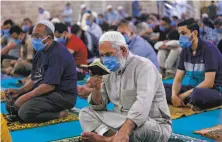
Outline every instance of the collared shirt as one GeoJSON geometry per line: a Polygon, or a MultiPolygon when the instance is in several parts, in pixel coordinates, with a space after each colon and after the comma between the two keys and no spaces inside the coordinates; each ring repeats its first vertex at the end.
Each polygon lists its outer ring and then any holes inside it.
{"type": "Polygon", "coordinates": [[[171,124],[171,120],[169,110],[167,103],[164,89],[161,76],[158,71],[151,62],[151,61],[146,59],[146,58],[135,55],[129,52],[126,63],[126,67],[120,72],[112,72],[111,74],[104,76],[101,90],[102,98],[102,103],[98,105],[94,105],[92,101],[91,94],[88,98],[89,104],[94,110],[101,111],[105,110],[108,103],[110,100],[114,105],[114,112],[121,114],[131,120],[139,127],[151,118],[157,121],[161,124],[171,124]]]}
{"type": "Polygon", "coordinates": [[[128,46],[129,49],[133,54],[147,58],[155,65],[158,70],[160,69],[159,66],[157,59],[157,56],[153,48],[147,41],[140,37],[140,36],[137,35],[133,37],[133,38],[130,42],[128,46]]]}
{"type": "Polygon", "coordinates": [[[199,38],[198,47],[195,55],[192,54],[192,49],[190,48],[184,48],[181,53],[180,58],[178,69],[183,70],[184,70],[188,80],[188,85],[195,87],[205,80],[205,72],[216,72],[216,74],[214,84],[216,86],[222,86],[222,55],[215,45],[207,41],[200,39],[199,38]]]}
{"type": "Polygon", "coordinates": [[[77,85],[76,66],[73,57],[67,49],[60,44],[56,43],[58,42],[53,42],[52,44],[47,51],[38,51],[35,56],[33,62],[33,67],[31,75],[31,78],[34,82],[34,88],[37,88],[39,85],[44,84],[54,85],[55,87],[55,91],[59,93],[63,94],[63,96],[67,101],[68,102],[74,104],[77,94],[77,85]]]}
{"type": "Polygon", "coordinates": [[[93,22],[93,24],[86,30],[89,32],[93,34],[99,39],[101,37],[102,33],[102,31],[99,25],[93,22]]]}

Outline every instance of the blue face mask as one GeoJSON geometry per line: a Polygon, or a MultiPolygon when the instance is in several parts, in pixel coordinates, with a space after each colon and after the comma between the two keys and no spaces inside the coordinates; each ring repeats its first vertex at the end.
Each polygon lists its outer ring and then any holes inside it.
{"type": "Polygon", "coordinates": [[[45,45],[43,44],[41,39],[32,39],[32,43],[35,51],[40,51],[45,49],[45,45]]]}
{"type": "Polygon", "coordinates": [[[180,46],[183,48],[187,48],[191,47],[192,43],[190,40],[190,37],[188,36],[180,35],[179,42],[180,46]]]}
{"type": "Polygon", "coordinates": [[[177,26],[177,21],[173,20],[175,21],[172,21],[172,24],[171,22],[172,26],[177,26]]]}
{"type": "Polygon", "coordinates": [[[103,19],[101,18],[97,18],[97,24],[99,24],[99,25],[103,23],[103,19]]]}
{"type": "Polygon", "coordinates": [[[216,28],[216,32],[218,33],[222,33],[222,28],[216,28]]]}
{"type": "Polygon", "coordinates": [[[65,44],[66,42],[67,41],[63,38],[57,38],[56,42],[57,40],[57,42],[65,44]]]}
{"type": "Polygon", "coordinates": [[[160,28],[160,31],[165,32],[166,30],[166,28],[162,26],[158,27],[160,28]]]}
{"type": "Polygon", "coordinates": [[[15,39],[13,40],[16,45],[18,45],[22,43],[23,42],[19,39],[15,39]]]}
{"type": "Polygon", "coordinates": [[[203,34],[204,32],[203,28],[202,27],[200,28],[199,29],[200,34],[203,34]]]}
{"type": "Polygon", "coordinates": [[[130,42],[130,37],[127,35],[125,34],[123,35],[127,44],[130,42]]]}
{"type": "Polygon", "coordinates": [[[105,56],[103,59],[103,63],[109,70],[113,72],[117,71],[120,67],[120,62],[118,61],[116,56],[105,56]]]}
{"type": "Polygon", "coordinates": [[[24,32],[28,32],[29,31],[29,27],[27,25],[23,25],[22,28],[22,29],[24,32]]]}
{"type": "Polygon", "coordinates": [[[150,28],[154,28],[154,24],[148,24],[149,29],[150,28]]]}
{"type": "Polygon", "coordinates": [[[91,21],[90,20],[86,20],[86,25],[91,26],[91,21]]]}
{"type": "Polygon", "coordinates": [[[9,29],[6,29],[2,30],[3,35],[6,37],[10,37],[9,29]]]}

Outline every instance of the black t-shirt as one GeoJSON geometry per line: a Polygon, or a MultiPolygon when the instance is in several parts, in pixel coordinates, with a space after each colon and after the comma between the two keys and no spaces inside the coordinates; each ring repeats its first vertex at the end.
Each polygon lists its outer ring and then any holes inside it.
{"type": "Polygon", "coordinates": [[[166,31],[161,31],[159,26],[156,26],[153,30],[153,32],[161,34],[159,36],[158,42],[159,41],[163,41],[167,39],[166,36],[169,32],[173,30],[173,28],[166,29],[166,31]]]}
{"type": "Polygon", "coordinates": [[[76,66],[73,57],[69,51],[62,45],[57,43],[58,42],[53,42],[52,44],[47,51],[38,51],[35,56],[33,62],[33,69],[31,75],[31,77],[34,82],[34,88],[37,88],[39,85],[44,84],[54,85],[55,86],[55,90],[54,91],[59,93],[62,94],[63,98],[64,99],[73,104],[74,104],[75,101],[77,96],[77,85],[76,66]]]}

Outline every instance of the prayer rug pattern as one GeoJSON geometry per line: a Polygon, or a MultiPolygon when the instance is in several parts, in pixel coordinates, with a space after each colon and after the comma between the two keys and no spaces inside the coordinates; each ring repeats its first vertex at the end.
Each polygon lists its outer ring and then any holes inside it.
{"type": "Polygon", "coordinates": [[[186,116],[188,116],[204,112],[209,111],[215,110],[218,109],[222,109],[222,105],[217,107],[212,108],[200,111],[194,111],[190,108],[186,107],[182,107],[180,108],[174,107],[171,105],[169,105],[170,113],[171,113],[171,117],[172,119],[176,119],[186,116]]]}
{"type": "Polygon", "coordinates": [[[6,99],[5,94],[2,90],[0,93],[1,93],[1,99],[0,97],[1,102],[4,102],[6,99]]]}
{"type": "MultiPolygon", "coordinates": [[[[207,141],[194,138],[187,136],[177,134],[173,133],[172,134],[168,142],[207,142],[207,141]]],[[[55,141],[53,142],[82,142],[81,137],[73,137],[71,138],[67,138],[55,141]]]]}
{"type": "Polygon", "coordinates": [[[79,120],[78,115],[74,113],[69,113],[69,115],[67,117],[59,119],[52,120],[47,122],[39,123],[22,123],[18,121],[14,122],[9,122],[8,120],[8,116],[7,114],[3,114],[3,115],[5,118],[7,122],[8,127],[10,131],[14,131],[19,130],[32,128],[44,126],[56,124],[64,122],[76,121],[79,120]]]}
{"type": "Polygon", "coordinates": [[[194,131],[195,134],[198,134],[212,139],[217,140],[221,140],[222,142],[222,125],[218,125],[210,128],[201,129],[203,130],[194,131]]]}

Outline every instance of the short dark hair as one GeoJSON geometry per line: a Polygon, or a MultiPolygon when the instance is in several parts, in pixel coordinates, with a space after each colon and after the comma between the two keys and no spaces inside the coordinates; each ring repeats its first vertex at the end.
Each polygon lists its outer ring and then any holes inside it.
{"type": "Polygon", "coordinates": [[[214,21],[214,25],[220,25],[221,27],[222,24],[222,20],[218,19],[217,19],[214,21]]]}
{"type": "Polygon", "coordinates": [[[70,6],[72,4],[68,3],[67,2],[66,6],[70,6]]]}
{"type": "Polygon", "coordinates": [[[15,34],[20,34],[24,31],[17,25],[15,25],[11,27],[9,31],[10,34],[17,33],[15,34]]]}
{"type": "Polygon", "coordinates": [[[67,33],[68,31],[67,26],[63,23],[56,23],[54,24],[55,28],[55,32],[57,32],[61,34],[66,31],[67,33]]]}
{"type": "Polygon", "coordinates": [[[167,35],[167,39],[170,40],[179,40],[179,36],[180,36],[179,32],[176,30],[172,30],[174,31],[170,31],[167,35]]]}
{"type": "Polygon", "coordinates": [[[198,35],[199,37],[199,25],[198,24],[193,18],[189,18],[189,19],[183,21],[177,24],[179,25],[177,25],[178,27],[183,26],[187,26],[187,27],[192,33],[195,29],[196,30],[198,31],[198,35]]]}
{"type": "Polygon", "coordinates": [[[81,32],[81,27],[79,25],[75,24],[71,26],[71,33],[76,35],[80,30],[81,32]]]}
{"type": "Polygon", "coordinates": [[[176,16],[172,16],[172,18],[177,20],[180,19],[176,16]]]}
{"type": "Polygon", "coordinates": [[[161,18],[162,21],[164,21],[170,25],[171,23],[171,22],[170,18],[165,16],[166,17],[161,18]]]}
{"type": "Polygon", "coordinates": [[[32,22],[30,18],[24,18],[23,22],[28,21],[32,24],[32,22]]]}
{"type": "Polygon", "coordinates": [[[103,17],[104,17],[103,14],[98,14],[98,16],[103,17]]]}
{"type": "Polygon", "coordinates": [[[214,25],[211,21],[211,20],[207,18],[203,18],[203,21],[202,21],[204,25],[209,27],[213,29],[214,29],[214,25]]]}
{"type": "Polygon", "coordinates": [[[13,26],[14,24],[14,22],[10,19],[8,19],[4,21],[3,25],[11,24],[9,25],[13,26]]]}

